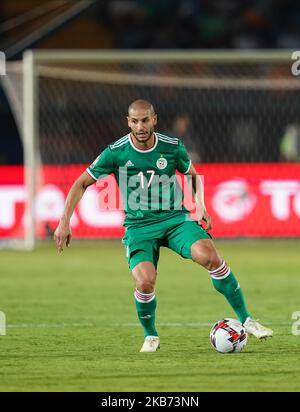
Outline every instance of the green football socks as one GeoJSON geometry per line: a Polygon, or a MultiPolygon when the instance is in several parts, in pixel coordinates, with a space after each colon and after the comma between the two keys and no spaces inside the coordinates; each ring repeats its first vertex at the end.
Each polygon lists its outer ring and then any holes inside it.
{"type": "Polygon", "coordinates": [[[144,330],[144,336],[158,336],[155,326],[155,312],[157,304],[156,298],[155,296],[155,292],[149,294],[145,294],[140,292],[136,289],[134,294],[135,298],[135,302],[138,318],[144,330]]]}
{"type": "Polygon", "coordinates": [[[216,290],[225,296],[227,300],[238,317],[243,324],[250,315],[247,309],[245,301],[242,290],[237,280],[232,272],[225,262],[223,261],[222,265],[217,269],[213,271],[208,271],[211,275],[213,284],[216,290]]]}

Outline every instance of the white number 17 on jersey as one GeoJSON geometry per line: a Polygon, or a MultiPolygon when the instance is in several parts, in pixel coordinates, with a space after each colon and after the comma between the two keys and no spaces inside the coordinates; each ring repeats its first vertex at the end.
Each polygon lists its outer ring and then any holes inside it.
{"type": "Polygon", "coordinates": [[[147,182],[147,188],[149,188],[153,179],[154,175],[155,175],[155,171],[153,170],[147,170],[146,173],[151,175],[150,176],[150,177],[148,181],[146,175],[145,177],[142,171],[138,173],[139,178],[140,176],[141,182],[141,186],[143,190],[145,186],[144,185],[144,177],[146,178],[147,182]]]}

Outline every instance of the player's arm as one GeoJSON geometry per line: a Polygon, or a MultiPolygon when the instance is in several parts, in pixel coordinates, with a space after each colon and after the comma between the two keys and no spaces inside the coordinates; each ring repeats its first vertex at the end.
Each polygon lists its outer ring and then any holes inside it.
{"type": "Polygon", "coordinates": [[[212,219],[208,213],[207,213],[204,200],[204,189],[202,180],[198,174],[197,173],[193,164],[191,162],[191,165],[186,175],[190,175],[192,178],[192,183],[193,193],[196,205],[197,211],[198,223],[201,225],[202,221],[206,222],[206,227],[204,228],[208,231],[211,230],[212,226],[212,219]]]}
{"type": "Polygon", "coordinates": [[[70,241],[72,234],[70,224],[70,220],[73,213],[77,205],[81,199],[87,188],[89,186],[95,183],[95,179],[94,179],[85,171],[79,176],[72,186],[67,196],[64,209],[63,214],[56,229],[54,233],[54,239],[56,243],[59,253],[63,251],[64,243],[68,248],[70,241]]]}

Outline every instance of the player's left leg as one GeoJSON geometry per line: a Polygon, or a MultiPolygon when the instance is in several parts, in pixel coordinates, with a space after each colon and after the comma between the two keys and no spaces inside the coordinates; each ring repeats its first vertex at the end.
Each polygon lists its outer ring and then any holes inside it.
{"type": "Polygon", "coordinates": [[[191,255],[193,260],[207,269],[210,274],[215,289],[219,292],[224,295],[241,322],[245,326],[248,333],[253,335],[260,339],[270,337],[273,335],[273,331],[270,329],[263,326],[251,317],[247,309],[243,293],[239,283],[225,261],[221,259],[211,239],[200,239],[193,243],[191,247],[191,255]]]}
{"type": "Polygon", "coordinates": [[[199,239],[191,245],[191,255],[193,260],[208,270],[215,288],[219,292],[224,295],[241,322],[244,323],[250,315],[247,309],[242,290],[238,282],[233,273],[224,260],[223,261],[216,249],[211,239],[199,239]]]}
{"type": "Polygon", "coordinates": [[[216,249],[212,240],[208,233],[194,221],[190,219],[183,220],[179,218],[174,220],[174,225],[168,234],[168,240],[166,246],[170,248],[185,258],[191,259],[202,266],[207,269],[210,274],[215,289],[219,292],[224,295],[239,319],[245,326],[248,333],[255,335],[259,339],[272,336],[274,332],[270,329],[266,328],[250,317],[245,301],[242,290],[236,278],[224,260],[220,256],[216,249]]]}
{"type": "Polygon", "coordinates": [[[250,315],[246,307],[242,291],[236,279],[231,271],[226,264],[221,258],[216,249],[208,233],[193,220],[189,219],[184,220],[180,216],[177,223],[174,219],[174,228],[168,232],[168,242],[167,246],[181,255],[182,257],[191,259],[205,268],[209,271],[214,286],[218,291],[224,295],[242,323],[244,323],[250,315]]]}

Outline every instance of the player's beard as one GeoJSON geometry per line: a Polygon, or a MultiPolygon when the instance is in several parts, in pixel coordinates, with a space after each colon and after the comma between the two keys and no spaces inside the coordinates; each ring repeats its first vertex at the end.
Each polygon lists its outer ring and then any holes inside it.
{"type": "Polygon", "coordinates": [[[154,127],[150,129],[148,133],[147,131],[146,134],[142,136],[139,136],[136,132],[132,131],[132,133],[135,138],[138,142],[139,143],[144,144],[148,142],[151,138],[154,132],[154,127]]]}

